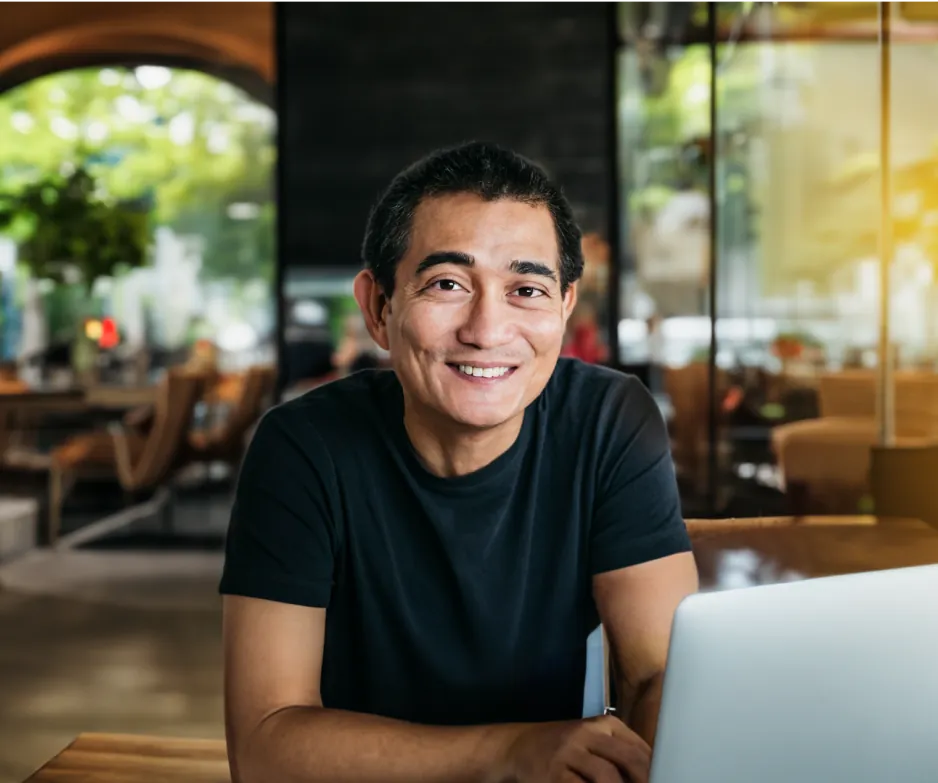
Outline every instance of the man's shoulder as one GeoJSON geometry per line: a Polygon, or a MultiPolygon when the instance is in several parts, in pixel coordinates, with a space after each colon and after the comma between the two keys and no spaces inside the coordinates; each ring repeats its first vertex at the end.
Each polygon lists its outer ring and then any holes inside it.
{"type": "Polygon", "coordinates": [[[591,442],[598,448],[606,448],[627,441],[652,418],[661,416],[658,406],[651,393],[638,377],[612,368],[589,364],[577,359],[561,358],[545,392],[544,399],[552,433],[556,433],[559,438],[570,437],[591,442]]]}
{"type": "Polygon", "coordinates": [[[276,407],[281,416],[304,418],[309,416],[318,417],[329,417],[337,415],[349,415],[360,416],[367,409],[377,409],[383,397],[392,391],[396,382],[393,372],[389,370],[369,370],[359,371],[347,376],[320,385],[276,407]]]}
{"type": "Polygon", "coordinates": [[[375,431],[385,416],[385,406],[395,391],[396,379],[390,370],[364,370],[340,379],[323,384],[269,410],[262,419],[257,431],[303,441],[306,445],[317,444],[327,446],[337,439],[344,443],[354,442],[357,433],[365,434],[375,431]]]}
{"type": "Polygon", "coordinates": [[[624,405],[637,412],[636,408],[643,409],[653,397],[638,377],[612,368],[587,363],[577,359],[563,357],[559,360],[546,390],[547,405],[575,416],[592,412],[598,415],[610,408],[617,409],[624,405]]]}

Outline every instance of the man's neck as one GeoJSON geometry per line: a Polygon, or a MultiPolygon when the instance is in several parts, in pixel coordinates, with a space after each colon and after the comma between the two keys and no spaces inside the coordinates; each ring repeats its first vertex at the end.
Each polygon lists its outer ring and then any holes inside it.
{"type": "Polygon", "coordinates": [[[508,450],[518,438],[523,421],[523,413],[497,427],[482,430],[471,428],[461,428],[452,424],[441,426],[439,422],[427,421],[430,417],[412,410],[409,406],[405,408],[404,422],[406,431],[413,447],[427,470],[433,474],[442,477],[452,477],[470,474],[488,465],[508,450]]]}

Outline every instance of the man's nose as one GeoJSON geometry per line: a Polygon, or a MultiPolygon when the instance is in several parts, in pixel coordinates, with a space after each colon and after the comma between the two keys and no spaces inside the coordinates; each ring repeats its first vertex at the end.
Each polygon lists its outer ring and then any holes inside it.
{"type": "Polygon", "coordinates": [[[513,340],[517,331],[516,315],[501,291],[478,290],[466,312],[466,316],[459,330],[458,337],[461,342],[482,349],[490,349],[505,345],[513,340]]]}

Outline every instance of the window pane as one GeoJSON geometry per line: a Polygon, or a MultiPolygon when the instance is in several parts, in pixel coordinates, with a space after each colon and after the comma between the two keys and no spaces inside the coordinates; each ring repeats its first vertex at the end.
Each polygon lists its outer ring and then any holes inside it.
{"type": "Polygon", "coordinates": [[[896,434],[903,439],[931,437],[931,401],[937,394],[919,393],[938,362],[938,299],[935,264],[938,257],[938,161],[932,124],[938,93],[929,76],[938,65],[938,20],[931,4],[891,4],[891,46],[880,45],[879,3],[631,3],[621,5],[618,100],[621,198],[620,361],[630,366],[653,362],[650,384],[666,408],[687,514],[704,508],[712,513],[745,515],[813,511],[853,512],[870,508],[869,450],[878,439],[882,216],[880,184],[881,104],[885,99],[892,130],[890,147],[894,248],[889,264],[889,326],[897,373],[894,389],[896,434]],[[891,64],[890,95],[881,96],[882,59],[888,49],[891,64]],[[715,127],[711,127],[711,50],[716,53],[715,127]],[[715,316],[716,352],[710,353],[711,312],[715,316]],[[715,10],[715,43],[709,37],[708,11],[715,10]],[[712,401],[717,440],[708,437],[712,401]]]}
{"type": "MultiPolygon", "coordinates": [[[[725,514],[768,514],[795,511],[855,513],[867,504],[869,451],[876,434],[876,379],[880,261],[880,50],[875,3],[825,4],[753,4],[737,10],[734,25],[720,32],[717,79],[716,175],[718,196],[716,292],[719,433],[716,511],[725,514]]],[[[900,130],[897,123],[893,149],[924,150],[932,142],[914,136],[928,136],[927,122],[900,130]]],[[[910,61],[908,89],[924,85],[910,61]]]]}

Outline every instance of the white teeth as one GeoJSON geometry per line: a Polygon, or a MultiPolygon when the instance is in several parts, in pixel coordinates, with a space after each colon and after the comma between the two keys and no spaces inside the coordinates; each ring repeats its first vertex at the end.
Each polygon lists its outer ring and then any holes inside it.
{"type": "Polygon", "coordinates": [[[500,377],[506,374],[512,368],[508,367],[496,367],[482,368],[469,365],[459,365],[458,368],[462,373],[476,377],[484,377],[489,378],[496,377],[500,377]]]}

